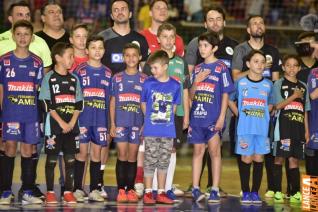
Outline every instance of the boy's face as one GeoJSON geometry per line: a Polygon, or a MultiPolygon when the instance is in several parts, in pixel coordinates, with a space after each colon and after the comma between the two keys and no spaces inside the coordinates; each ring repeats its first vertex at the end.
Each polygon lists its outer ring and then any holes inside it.
{"type": "Polygon", "coordinates": [[[86,29],[82,28],[77,28],[73,33],[72,37],[70,37],[70,41],[71,43],[75,49],[84,50],[86,49],[86,40],[87,42],[88,33],[86,29]]]}
{"type": "Polygon", "coordinates": [[[176,36],[174,31],[172,30],[163,30],[159,36],[158,38],[158,42],[159,42],[162,49],[165,50],[169,50],[169,51],[173,50],[175,44],[175,40],[176,36]]]}
{"type": "Polygon", "coordinates": [[[62,66],[66,69],[69,70],[72,66],[74,62],[74,52],[73,48],[66,48],[62,56],[58,55],[55,56],[57,63],[62,66]]]}
{"type": "Polygon", "coordinates": [[[299,72],[301,68],[297,60],[293,58],[289,58],[291,59],[288,59],[282,67],[283,67],[283,71],[284,70],[286,75],[290,77],[295,77],[295,79],[298,72],[299,72]]]}
{"type": "Polygon", "coordinates": [[[16,43],[17,47],[24,48],[28,48],[32,40],[33,36],[31,30],[25,27],[17,27],[14,32],[12,36],[13,36],[13,39],[16,43]]]}
{"type": "Polygon", "coordinates": [[[216,47],[214,48],[208,41],[204,40],[200,40],[198,46],[201,57],[205,59],[206,58],[210,56],[215,52],[217,48],[216,47]]]}
{"type": "Polygon", "coordinates": [[[153,20],[157,22],[162,23],[166,21],[167,21],[168,17],[168,8],[165,2],[161,1],[159,1],[154,4],[150,13],[151,16],[153,20]]]}
{"type": "Polygon", "coordinates": [[[262,74],[265,68],[266,64],[266,60],[264,56],[260,54],[256,53],[257,54],[254,54],[250,60],[251,61],[247,61],[247,65],[250,71],[255,73],[258,74],[262,74]]]}
{"type": "Polygon", "coordinates": [[[151,69],[151,71],[153,75],[156,79],[163,77],[167,74],[168,64],[162,64],[162,63],[158,61],[159,62],[156,62],[150,65],[151,69]]]}
{"type": "Polygon", "coordinates": [[[101,59],[103,56],[105,52],[105,50],[103,41],[97,40],[99,41],[91,41],[89,44],[87,53],[89,58],[95,60],[101,60],[101,59]]]}
{"type": "Polygon", "coordinates": [[[139,55],[139,53],[137,49],[133,48],[129,48],[125,50],[123,55],[123,59],[127,67],[131,68],[135,68],[139,65],[138,64],[141,59],[141,55],[139,55]]]}

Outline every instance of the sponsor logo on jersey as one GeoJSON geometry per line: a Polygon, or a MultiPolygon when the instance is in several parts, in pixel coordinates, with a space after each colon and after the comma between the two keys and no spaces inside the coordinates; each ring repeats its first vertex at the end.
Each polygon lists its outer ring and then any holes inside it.
{"type": "Polygon", "coordinates": [[[109,85],[109,82],[105,80],[101,80],[101,84],[107,86],[109,85]]]}
{"type": "Polygon", "coordinates": [[[270,88],[270,85],[267,83],[266,83],[261,84],[265,87],[270,88]]]}
{"type": "Polygon", "coordinates": [[[34,64],[34,68],[38,68],[39,67],[39,63],[35,61],[34,62],[33,66],[34,64]]]}
{"type": "Polygon", "coordinates": [[[34,91],[34,86],[33,82],[8,82],[8,91],[17,91],[30,92],[34,91]]]}
{"type": "Polygon", "coordinates": [[[111,73],[109,71],[105,71],[105,75],[107,78],[111,78],[111,73]]]}
{"type": "Polygon", "coordinates": [[[219,78],[213,75],[212,75],[208,77],[208,79],[218,82],[219,80],[219,78]]]}
{"type": "Polygon", "coordinates": [[[75,103],[75,99],[74,95],[70,95],[64,94],[66,95],[59,95],[55,96],[55,100],[57,104],[62,103],[75,103]]]}
{"type": "Polygon", "coordinates": [[[266,55],[266,63],[272,63],[273,61],[273,59],[271,55],[266,55]]]}
{"type": "Polygon", "coordinates": [[[98,97],[105,98],[105,91],[103,89],[95,88],[85,88],[83,92],[84,97],[98,97]]]}
{"type": "Polygon", "coordinates": [[[86,69],[80,69],[79,72],[80,77],[81,76],[85,76],[86,74],[86,69]]]}
{"type": "Polygon", "coordinates": [[[75,78],[71,78],[71,81],[75,82],[76,81],[75,78]]]}
{"type": "Polygon", "coordinates": [[[134,87],[135,90],[142,91],[142,86],[136,85],[134,87]]]}
{"type": "Polygon", "coordinates": [[[69,84],[69,82],[67,81],[62,81],[62,84],[69,84]]]}
{"type": "Polygon", "coordinates": [[[242,81],[238,83],[240,84],[239,85],[245,86],[246,84],[247,86],[247,82],[242,81]]]}
{"type": "Polygon", "coordinates": [[[229,55],[233,55],[234,51],[232,47],[229,46],[225,48],[227,54],[229,55]]]}
{"type": "Polygon", "coordinates": [[[304,111],[303,104],[299,102],[294,102],[296,101],[292,102],[284,107],[284,110],[297,110],[302,112],[304,111]]]}
{"type": "Polygon", "coordinates": [[[242,103],[244,107],[245,106],[255,106],[264,107],[266,102],[265,100],[254,98],[244,98],[242,103]]]}
{"type": "Polygon", "coordinates": [[[140,83],[144,83],[144,82],[146,78],[147,77],[141,76],[140,79],[140,83]]]}
{"type": "Polygon", "coordinates": [[[222,69],[222,67],[221,66],[217,66],[216,68],[215,66],[215,72],[217,73],[221,73],[222,69]]]}
{"type": "Polygon", "coordinates": [[[25,65],[19,65],[19,68],[27,68],[27,66],[25,65]]]}
{"type": "Polygon", "coordinates": [[[10,66],[10,59],[5,59],[4,62],[4,66],[10,66]]]}
{"type": "Polygon", "coordinates": [[[134,102],[140,102],[140,95],[132,93],[128,93],[124,94],[119,94],[119,102],[133,101],[134,102]]]}
{"type": "Polygon", "coordinates": [[[98,73],[94,73],[93,76],[100,76],[100,74],[98,73]]]}
{"type": "Polygon", "coordinates": [[[182,74],[182,70],[178,68],[176,68],[175,67],[174,72],[178,74],[182,74]]]}
{"type": "Polygon", "coordinates": [[[203,104],[197,104],[197,106],[193,113],[195,117],[196,116],[200,116],[203,117],[207,116],[207,112],[204,108],[203,104]]]}
{"type": "Polygon", "coordinates": [[[17,135],[21,134],[20,127],[20,123],[16,122],[9,122],[11,123],[7,123],[8,130],[7,128],[6,133],[13,135],[17,135]]]}
{"type": "Polygon", "coordinates": [[[286,86],[282,86],[282,89],[288,89],[288,88],[287,84],[286,86]]]}
{"type": "Polygon", "coordinates": [[[225,65],[229,68],[231,68],[231,61],[230,60],[222,59],[221,58],[222,62],[224,62],[225,65]]]}
{"type": "Polygon", "coordinates": [[[32,72],[29,72],[29,76],[31,77],[35,77],[36,73],[34,71],[30,71],[32,72]]]}
{"type": "Polygon", "coordinates": [[[52,82],[56,82],[56,78],[51,78],[50,81],[52,82]]]}
{"type": "Polygon", "coordinates": [[[122,53],[112,53],[111,56],[111,62],[114,63],[123,63],[123,57],[122,53]]]}
{"type": "Polygon", "coordinates": [[[70,86],[69,90],[71,91],[75,91],[75,87],[74,86],[70,86]]]}
{"type": "Polygon", "coordinates": [[[121,76],[116,76],[115,80],[116,82],[117,83],[122,81],[122,76],[120,75],[121,76]]]}
{"type": "Polygon", "coordinates": [[[224,87],[228,87],[230,84],[228,79],[226,73],[223,73],[222,75],[223,81],[223,85],[224,87]]]}
{"type": "Polygon", "coordinates": [[[134,131],[138,131],[139,129],[139,127],[132,127],[133,132],[134,131]]]}
{"type": "Polygon", "coordinates": [[[209,83],[201,82],[197,84],[197,91],[203,91],[214,92],[215,86],[216,85],[209,83]]]}
{"type": "Polygon", "coordinates": [[[84,134],[87,133],[88,129],[85,127],[80,127],[80,134],[84,134]]]}
{"type": "Polygon", "coordinates": [[[176,64],[177,63],[182,65],[183,64],[182,60],[176,60],[176,64]]]}
{"type": "Polygon", "coordinates": [[[262,96],[268,96],[268,93],[265,91],[262,90],[258,93],[262,96]]]}
{"type": "Polygon", "coordinates": [[[247,149],[249,145],[248,144],[245,140],[240,140],[239,145],[240,143],[240,148],[244,150],[245,149],[247,149]]]}
{"type": "Polygon", "coordinates": [[[103,127],[98,127],[97,130],[99,132],[103,132],[107,131],[107,128],[103,127]]]}

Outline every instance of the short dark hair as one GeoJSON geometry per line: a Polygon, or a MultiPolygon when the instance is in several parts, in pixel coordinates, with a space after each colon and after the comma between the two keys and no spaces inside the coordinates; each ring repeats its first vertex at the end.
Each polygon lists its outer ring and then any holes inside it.
{"type": "Polygon", "coordinates": [[[102,36],[98,35],[94,35],[96,34],[89,36],[86,42],[86,48],[88,49],[89,46],[91,42],[102,41],[103,45],[104,43],[104,38],[102,36]]]}
{"type": "Polygon", "coordinates": [[[150,9],[151,11],[153,7],[156,2],[164,2],[167,6],[168,8],[168,1],[166,0],[152,0],[150,3],[150,9]]]}
{"type": "Polygon", "coordinates": [[[212,45],[213,47],[218,46],[220,41],[219,36],[216,32],[210,31],[212,32],[205,32],[201,34],[198,38],[198,42],[201,41],[205,40],[206,41],[212,45]]]}
{"type": "Polygon", "coordinates": [[[167,53],[168,52],[166,52],[162,50],[157,50],[159,51],[155,51],[153,54],[152,53],[149,57],[147,61],[148,64],[151,65],[158,62],[162,64],[169,64],[169,57],[167,53]]]}
{"type": "Polygon", "coordinates": [[[212,6],[204,10],[205,11],[204,15],[204,19],[205,23],[207,20],[207,14],[211,11],[216,11],[222,15],[224,21],[226,19],[226,15],[224,9],[218,6],[212,6]]]}
{"type": "Polygon", "coordinates": [[[260,15],[252,15],[248,17],[247,22],[247,27],[249,27],[251,19],[256,18],[262,18],[264,21],[264,18],[260,15]]]}
{"type": "Polygon", "coordinates": [[[253,50],[255,49],[251,50],[247,56],[245,57],[246,61],[250,61],[252,57],[256,54],[258,54],[262,55],[265,59],[266,61],[266,56],[263,51],[259,50],[253,50]]]}
{"type": "Polygon", "coordinates": [[[41,15],[44,15],[45,10],[47,6],[54,5],[55,5],[59,6],[62,11],[63,11],[62,6],[57,2],[53,0],[51,1],[49,1],[42,6],[41,9],[41,15]]]}
{"type": "Polygon", "coordinates": [[[57,42],[52,48],[51,52],[51,56],[54,64],[58,63],[57,62],[55,58],[56,55],[63,56],[63,53],[64,55],[66,49],[73,48],[71,44],[69,43],[61,42],[57,42]]]}
{"type": "Polygon", "coordinates": [[[70,32],[70,36],[73,36],[74,32],[75,30],[76,32],[76,30],[81,28],[86,30],[88,33],[89,30],[87,24],[81,23],[80,24],[76,24],[73,26],[72,27],[71,31],[70,32]]]}
{"type": "Polygon", "coordinates": [[[16,3],[11,4],[8,10],[8,15],[10,15],[11,17],[14,7],[19,7],[17,6],[23,7],[27,7],[30,11],[31,13],[31,9],[30,6],[26,1],[22,0],[23,1],[20,1],[16,3]]]}
{"type": "Polygon", "coordinates": [[[159,26],[157,33],[157,37],[159,37],[163,30],[174,31],[175,35],[176,33],[176,27],[169,23],[163,23],[163,24],[159,26]]]}
{"type": "Polygon", "coordinates": [[[130,1],[126,0],[112,0],[111,2],[110,9],[111,13],[112,11],[112,7],[115,2],[117,2],[121,1],[125,2],[128,6],[129,12],[131,9],[130,1]]]}
{"type": "Polygon", "coordinates": [[[301,63],[301,61],[300,57],[294,54],[288,54],[284,56],[282,60],[282,65],[284,66],[286,64],[287,60],[291,59],[295,59],[300,67],[301,63]]]}
{"type": "Polygon", "coordinates": [[[128,43],[124,46],[123,51],[123,55],[125,52],[125,50],[129,49],[133,48],[131,49],[136,49],[139,55],[141,55],[140,47],[136,44],[134,43],[128,43]]]}
{"type": "Polygon", "coordinates": [[[15,23],[14,23],[12,31],[13,31],[13,34],[17,28],[22,27],[29,29],[31,32],[32,35],[33,33],[33,29],[34,31],[33,25],[28,21],[24,20],[20,20],[18,21],[15,23]]]}

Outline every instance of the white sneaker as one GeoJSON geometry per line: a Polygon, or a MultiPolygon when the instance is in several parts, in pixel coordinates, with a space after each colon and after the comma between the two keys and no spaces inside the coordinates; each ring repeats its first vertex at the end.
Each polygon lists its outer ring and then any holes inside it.
{"type": "Polygon", "coordinates": [[[139,199],[140,198],[143,196],[144,190],[144,184],[142,183],[136,183],[134,186],[136,193],[139,199]]]}
{"type": "Polygon", "coordinates": [[[84,191],[83,191],[79,189],[78,189],[74,192],[73,193],[74,197],[75,197],[77,202],[82,202],[80,203],[84,202],[84,195],[85,195],[84,191]]]}
{"type": "Polygon", "coordinates": [[[3,192],[0,199],[0,205],[7,205],[11,204],[13,197],[12,191],[3,191],[3,192]]]}
{"type": "Polygon", "coordinates": [[[23,192],[22,200],[22,204],[42,204],[43,202],[40,198],[33,196],[33,194],[31,190],[28,190],[23,192]]]}
{"type": "Polygon", "coordinates": [[[107,199],[108,197],[108,195],[106,191],[104,186],[102,186],[98,191],[101,197],[104,197],[102,198],[107,199]]]}
{"type": "Polygon", "coordinates": [[[89,201],[100,202],[104,202],[104,197],[102,196],[100,191],[98,190],[93,190],[93,191],[89,193],[89,201]]]}
{"type": "Polygon", "coordinates": [[[172,190],[173,192],[177,197],[184,196],[184,193],[181,189],[177,188],[178,184],[173,184],[172,186],[172,190]]]}

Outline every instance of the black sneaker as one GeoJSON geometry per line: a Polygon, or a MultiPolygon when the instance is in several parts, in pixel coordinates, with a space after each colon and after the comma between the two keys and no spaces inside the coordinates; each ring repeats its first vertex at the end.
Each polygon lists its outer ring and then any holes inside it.
{"type": "Polygon", "coordinates": [[[45,199],[45,196],[41,191],[39,187],[39,185],[34,185],[33,189],[32,190],[33,196],[39,198],[43,200],[45,199]]]}

